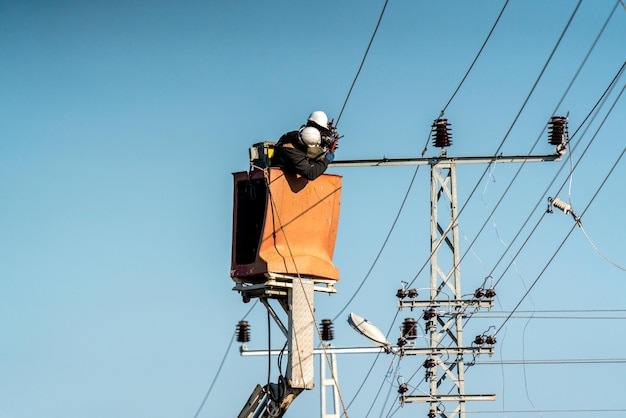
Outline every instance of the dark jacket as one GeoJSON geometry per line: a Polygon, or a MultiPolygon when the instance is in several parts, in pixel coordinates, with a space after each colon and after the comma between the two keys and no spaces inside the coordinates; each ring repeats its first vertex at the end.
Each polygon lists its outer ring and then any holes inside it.
{"type": "Polygon", "coordinates": [[[271,165],[279,167],[288,173],[295,174],[299,174],[309,180],[313,180],[323,174],[328,167],[329,161],[325,156],[326,155],[313,158],[307,155],[307,148],[298,141],[298,131],[291,131],[282,136],[276,145],[271,165]]]}

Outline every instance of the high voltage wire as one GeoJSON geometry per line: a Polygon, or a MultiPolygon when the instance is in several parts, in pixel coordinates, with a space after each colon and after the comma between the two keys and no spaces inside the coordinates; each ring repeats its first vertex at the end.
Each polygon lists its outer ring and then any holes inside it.
{"type": "MultiPolygon", "coordinates": [[[[365,53],[355,76],[350,87],[347,95],[337,119],[336,125],[338,125],[344,110],[364,64],[371,46],[373,42],[383,17],[389,0],[386,0],[378,20],[374,31],[371,37],[365,53]]],[[[226,351],[226,353],[221,363],[217,373],[198,410],[194,416],[196,418],[202,409],[211,392],[224,364],[227,355],[234,340],[234,335],[233,335],[226,351]]],[[[347,409],[344,405],[343,410],[343,415],[347,416],[347,409]]],[[[255,304],[246,315],[247,316],[256,305],[256,301],[255,304]]],[[[268,313],[268,321],[269,319],[269,311],[268,313]]],[[[269,375],[268,377],[268,383],[269,381],[269,375]]],[[[404,205],[404,201],[402,205],[404,205]]],[[[342,404],[343,406],[343,399],[342,404]]]]}
{"type": "MultiPolygon", "coordinates": [[[[381,247],[370,268],[351,297],[341,310],[337,313],[332,321],[336,321],[354,299],[362,288],[369,277],[382,253],[393,231],[408,197],[408,196],[418,171],[416,168],[404,198],[393,223],[381,247]]],[[[380,15],[365,52],[356,74],[352,82],[339,114],[338,116],[336,126],[338,124],[344,111],[352,91],[363,67],[371,46],[379,28],[389,0],[386,0],[381,11],[380,15]]]]}
{"type": "MultiPolygon", "coordinates": [[[[623,64],[604,91],[570,139],[570,143],[589,118],[593,115],[592,121],[593,121],[621,76],[626,66],[626,62],[623,64]]],[[[527,218],[487,276],[489,279],[502,261],[514,243],[520,235],[530,220],[533,214],[539,206],[565,166],[563,164],[559,169],[535,206],[530,212],[527,218]]],[[[547,213],[544,212],[528,235],[503,272],[493,286],[494,288],[497,286],[523,249],[537,229],[547,213]]],[[[609,115],[619,99],[619,95],[600,125],[598,129],[583,151],[572,171],[574,172],[586,154],[590,146],[594,141],[600,129],[604,124],[609,115]]],[[[564,188],[565,182],[563,183],[556,193],[557,195],[564,188]]],[[[466,322],[474,315],[470,314],[466,322]]],[[[573,147],[576,149],[578,144],[573,147]]]]}
{"type": "Polygon", "coordinates": [[[584,364],[621,364],[626,363],[626,358],[611,358],[603,359],[600,358],[596,359],[547,359],[525,360],[511,360],[477,361],[472,364],[478,365],[561,365],[584,364]]]}

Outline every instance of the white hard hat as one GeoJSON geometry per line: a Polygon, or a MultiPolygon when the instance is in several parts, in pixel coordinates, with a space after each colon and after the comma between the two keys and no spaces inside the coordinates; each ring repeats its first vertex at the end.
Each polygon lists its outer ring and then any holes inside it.
{"type": "Polygon", "coordinates": [[[321,111],[315,111],[310,114],[310,115],[308,119],[309,122],[312,122],[320,127],[324,129],[328,129],[328,118],[325,112],[321,111]]]}
{"type": "Polygon", "coordinates": [[[321,135],[318,129],[314,127],[305,127],[299,130],[298,137],[300,142],[309,147],[319,146],[321,142],[321,135]]]}

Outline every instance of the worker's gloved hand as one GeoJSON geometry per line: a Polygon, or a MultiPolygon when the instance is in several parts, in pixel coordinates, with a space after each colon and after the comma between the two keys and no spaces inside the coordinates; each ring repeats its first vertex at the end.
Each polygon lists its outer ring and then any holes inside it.
{"type": "Polygon", "coordinates": [[[335,158],[334,152],[332,151],[328,151],[330,152],[327,152],[325,157],[329,162],[333,162],[335,158]]]}

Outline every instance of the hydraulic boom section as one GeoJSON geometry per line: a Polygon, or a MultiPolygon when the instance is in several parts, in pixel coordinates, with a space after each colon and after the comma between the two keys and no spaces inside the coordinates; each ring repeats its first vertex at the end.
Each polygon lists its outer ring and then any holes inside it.
{"type": "Polygon", "coordinates": [[[257,384],[246,404],[238,416],[238,418],[279,418],[283,416],[293,401],[304,389],[290,387],[282,378],[279,384],[275,384],[271,383],[263,387],[257,384]]]}

